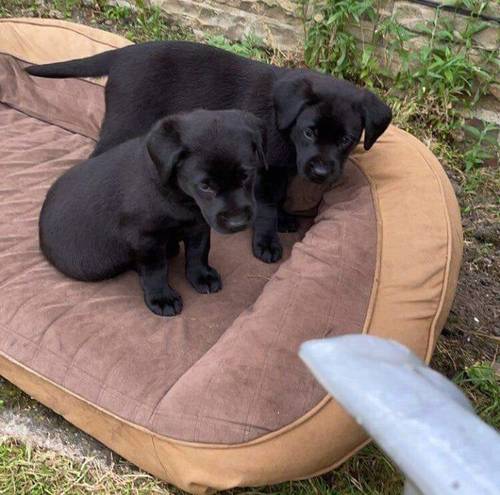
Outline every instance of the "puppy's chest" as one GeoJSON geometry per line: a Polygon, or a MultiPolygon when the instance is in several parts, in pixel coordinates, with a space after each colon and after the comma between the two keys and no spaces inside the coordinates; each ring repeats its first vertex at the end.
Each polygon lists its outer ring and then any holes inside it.
{"type": "Polygon", "coordinates": [[[195,222],[202,221],[202,216],[198,206],[193,202],[172,202],[164,205],[162,213],[165,219],[180,227],[181,226],[195,222]]]}
{"type": "Polygon", "coordinates": [[[155,232],[159,236],[169,236],[176,232],[181,232],[187,227],[199,223],[200,219],[194,215],[186,215],[188,214],[174,218],[170,215],[159,215],[145,219],[143,221],[140,229],[151,233],[155,232]]]}
{"type": "Polygon", "coordinates": [[[138,225],[134,235],[140,238],[154,239],[156,243],[164,243],[171,240],[181,241],[185,238],[186,232],[189,232],[192,228],[198,226],[199,222],[195,220],[182,221],[178,219],[173,219],[169,217],[156,217],[156,218],[138,225]]]}
{"type": "Polygon", "coordinates": [[[149,218],[148,223],[151,229],[157,230],[162,232],[176,230],[180,231],[186,228],[204,221],[199,208],[195,205],[177,203],[169,205],[161,211],[157,211],[156,214],[149,218]]]}
{"type": "Polygon", "coordinates": [[[177,207],[171,204],[167,207],[158,205],[143,205],[143,208],[133,209],[133,211],[122,212],[120,220],[120,226],[126,231],[135,231],[140,233],[163,237],[161,236],[169,235],[176,230],[181,230],[185,227],[203,221],[200,210],[187,207],[177,207]]]}

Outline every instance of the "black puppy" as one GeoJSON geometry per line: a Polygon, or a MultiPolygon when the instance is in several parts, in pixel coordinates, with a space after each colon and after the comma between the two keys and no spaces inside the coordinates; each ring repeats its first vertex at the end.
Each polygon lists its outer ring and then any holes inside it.
{"type": "Polygon", "coordinates": [[[359,88],[344,80],[338,80],[311,70],[285,69],[247,59],[216,48],[196,43],[166,41],[131,46],[87,58],[26,68],[29,74],[46,77],[72,77],[109,75],[106,91],[106,113],[99,142],[94,152],[96,155],[125,140],[143,133],[156,120],[166,115],[197,108],[218,109],[236,108],[251,112],[265,121],[268,146],[266,159],[270,170],[260,173],[256,187],[258,209],[254,230],[253,249],[255,256],[266,262],[274,262],[281,258],[282,250],[277,231],[296,231],[296,219],[280,209],[285,198],[288,176],[298,173],[317,183],[334,182],[342,173],[344,161],[359,141],[364,129],[364,147],[368,151],[391,122],[391,109],[370,92],[359,88]]]}
{"type": "Polygon", "coordinates": [[[221,280],[216,270],[209,266],[210,226],[220,233],[232,233],[243,230],[253,221],[255,208],[254,189],[257,168],[263,164],[264,150],[259,120],[251,114],[235,110],[214,112],[200,110],[189,113],[170,116],[159,121],[146,136],[129,140],[68,170],[51,187],[42,208],[39,225],[40,246],[47,259],[66,275],[87,282],[112,277],[130,268],[136,269],[140,277],[146,304],[156,314],[166,316],[178,314],[182,308],[181,296],[167,283],[167,258],[177,254],[180,240],[184,241],[186,256],[186,277],[197,291],[205,294],[221,290],[221,280]]]}

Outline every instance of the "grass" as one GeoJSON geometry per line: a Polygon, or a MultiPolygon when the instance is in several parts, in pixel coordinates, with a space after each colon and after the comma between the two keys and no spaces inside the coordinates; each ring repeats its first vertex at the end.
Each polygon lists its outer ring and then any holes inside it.
{"type": "Polygon", "coordinates": [[[26,408],[30,406],[32,401],[27,395],[22,392],[16,387],[8,382],[0,378],[0,411],[5,408],[14,409],[21,409],[26,408]]]}
{"type": "Polygon", "coordinates": [[[139,494],[144,495],[173,493],[167,488],[150,476],[139,472],[128,473],[119,465],[108,467],[102,465],[92,460],[80,462],[53,452],[25,445],[7,439],[0,442],[0,494],[5,495],[53,495],[59,495],[66,494],[70,495],[99,494],[139,494]]]}
{"type": "MultiPolygon", "coordinates": [[[[120,461],[109,466],[89,459],[82,462],[53,452],[23,444],[10,439],[2,439],[0,443],[0,495],[45,495],[130,494],[139,495],[162,494],[178,494],[182,492],[120,461]]],[[[401,492],[402,480],[388,459],[371,445],[366,448],[344,466],[328,475],[303,481],[292,482],[256,489],[235,490],[226,492],[228,495],[244,493],[248,494],[305,495],[319,494],[338,495],[395,495],[401,492]]]]}
{"type": "Polygon", "coordinates": [[[498,430],[500,430],[500,380],[495,370],[490,363],[480,362],[470,367],[466,367],[464,371],[457,374],[454,381],[458,385],[465,391],[471,401],[474,405],[476,411],[483,420],[498,430]]]}
{"type": "MultiPolygon", "coordinates": [[[[449,111],[437,95],[449,95],[448,87],[442,85],[439,77],[434,80],[436,92],[422,97],[409,91],[396,93],[393,88],[384,88],[382,75],[372,85],[393,107],[396,124],[414,134],[431,148],[444,165],[455,187],[463,217],[465,242],[465,257],[455,303],[434,355],[432,366],[455,381],[469,397],[479,415],[495,428],[500,429],[500,386],[497,359],[500,347],[500,332],[495,300],[500,293],[499,214],[500,166],[482,152],[490,145],[488,129],[467,130],[464,134],[458,126],[436,127],[434,123],[445,121],[449,111]],[[469,146],[467,140],[469,132],[480,146],[469,146]]],[[[121,460],[108,465],[91,459],[81,460],[5,438],[0,440],[0,495],[85,494],[179,494],[178,490],[158,481],[121,460]]],[[[91,2],[79,0],[0,0],[0,16],[56,17],[87,24],[118,33],[135,42],[163,39],[196,39],[191,31],[174,24],[164,17],[159,9],[150,7],[142,1],[136,1],[137,8],[106,5],[103,0],[91,2]]],[[[374,446],[368,446],[337,470],[314,479],[249,490],[234,490],[230,494],[337,495],[391,495],[401,493],[402,480],[397,470],[382,452],[374,446]]],[[[344,35],[346,56],[342,58],[342,51],[332,57],[310,38],[307,57],[317,56],[323,61],[334,64],[335,70],[349,74],[363,82],[377,69],[371,52],[366,52],[364,58],[356,58],[349,55],[355,48],[344,25],[348,17],[336,19],[337,30],[344,35]],[[354,59],[359,66],[348,65],[354,59]]],[[[258,38],[250,35],[241,42],[234,43],[221,36],[209,35],[203,41],[248,57],[280,65],[301,66],[305,63],[299,58],[264,48],[258,38]]],[[[0,382],[0,415],[3,409],[22,411],[42,408],[8,382],[0,382]]],[[[372,0],[364,0],[355,6],[344,0],[342,4],[350,14],[373,16],[372,0]]],[[[391,40],[405,40],[406,34],[390,22],[380,25],[391,40]]],[[[471,67],[450,55],[448,61],[458,66],[458,72],[451,75],[455,84],[471,67]]],[[[435,78],[436,72],[429,73],[424,70],[410,77],[435,78]]],[[[326,37],[331,35],[318,24],[319,35],[326,37]]],[[[431,54],[422,53],[422,61],[431,54]]],[[[390,50],[398,50],[392,44],[390,50]]]]}

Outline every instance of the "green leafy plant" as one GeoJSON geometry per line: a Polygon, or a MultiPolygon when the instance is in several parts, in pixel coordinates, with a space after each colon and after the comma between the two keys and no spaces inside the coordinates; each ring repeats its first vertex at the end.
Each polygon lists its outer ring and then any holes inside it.
{"type": "Polygon", "coordinates": [[[358,79],[362,78],[363,72],[367,72],[369,67],[373,73],[378,70],[377,63],[372,50],[365,46],[362,20],[367,19],[375,23],[377,14],[373,0],[362,0],[358,1],[348,0],[334,1],[330,0],[321,4],[318,10],[306,23],[305,58],[309,65],[339,77],[358,79]],[[361,28],[361,34],[364,51],[359,52],[356,38],[350,29],[354,26],[361,28]]]}
{"type": "MultiPolygon", "coordinates": [[[[498,69],[498,51],[476,51],[474,37],[489,26],[478,17],[488,6],[490,0],[453,0],[442,3],[449,6],[466,8],[472,13],[458,24],[456,15],[437,7],[433,19],[416,24],[412,31],[399,24],[393,15],[387,15],[380,0],[329,0],[318,2],[302,0],[305,31],[305,57],[307,65],[333,75],[360,83],[384,93],[386,99],[405,114],[405,122],[409,125],[426,127],[438,140],[452,142],[464,125],[464,111],[471,110],[480,98],[487,93],[498,69]]],[[[468,133],[468,148],[463,157],[464,171],[480,166],[492,156],[492,150],[485,145],[493,129],[468,133]]]]}
{"type": "Polygon", "coordinates": [[[488,363],[482,362],[478,362],[472,366],[468,367],[454,378],[454,381],[464,389],[476,405],[476,409],[479,415],[489,423],[495,427],[500,429],[500,379],[495,372],[494,368],[488,363]]]}
{"type": "Polygon", "coordinates": [[[133,10],[129,7],[125,6],[113,5],[105,5],[103,8],[103,12],[105,17],[110,20],[115,21],[129,20],[133,15],[133,10]]]}
{"type": "Polygon", "coordinates": [[[486,161],[496,157],[498,160],[498,145],[496,137],[497,133],[500,131],[500,127],[492,124],[488,124],[481,129],[468,125],[464,125],[464,129],[473,139],[473,144],[464,154],[464,161],[465,171],[469,172],[480,166],[486,161]]]}
{"type": "Polygon", "coordinates": [[[111,5],[106,4],[102,5],[101,9],[105,18],[113,22],[119,22],[127,26],[126,37],[132,41],[137,42],[172,39],[192,39],[193,35],[190,31],[183,29],[168,22],[160,8],[156,6],[151,6],[147,4],[142,0],[135,0],[136,8],[132,8],[127,6],[111,5]]]}
{"type": "Polygon", "coordinates": [[[258,60],[265,60],[267,57],[266,51],[262,48],[264,44],[262,40],[254,34],[251,34],[244,37],[244,39],[240,42],[232,42],[222,35],[214,35],[206,37],[206,42],[211,45],[216,47],[221,48],[241,56],[258,60]]]}

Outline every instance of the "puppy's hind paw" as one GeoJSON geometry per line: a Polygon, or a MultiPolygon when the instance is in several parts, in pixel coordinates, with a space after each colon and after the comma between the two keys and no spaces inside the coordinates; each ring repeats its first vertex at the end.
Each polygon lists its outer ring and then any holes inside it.
{"type": "Polygon", "coordinates": [[[253,247],[253,252],[255,257],[266,263],[274,263],[278,261],[282,258],[283,250],[280,242],[278,238],[274,238],[268,239],[263,238],[263,239],[254,240],[253,247]]]}
{"type": "Polygon", "coordinates": [[[144,299],[147,306],[152,312],[160,316],[174,316],[181,313],[183,305],[181,296],[173,289],[169,288],[168,290],[154,291],[145,291],[144,295],[144,299]]]}
{"type": "Polygon", "coordinates": [[[188,270],[186,274],[188,280],[196,291],[203,294],[214,293],[220,291],[222,288],[222,284],[220,276],[216,270],[209,266],[203,266],[190,270],[188,270]]]}

